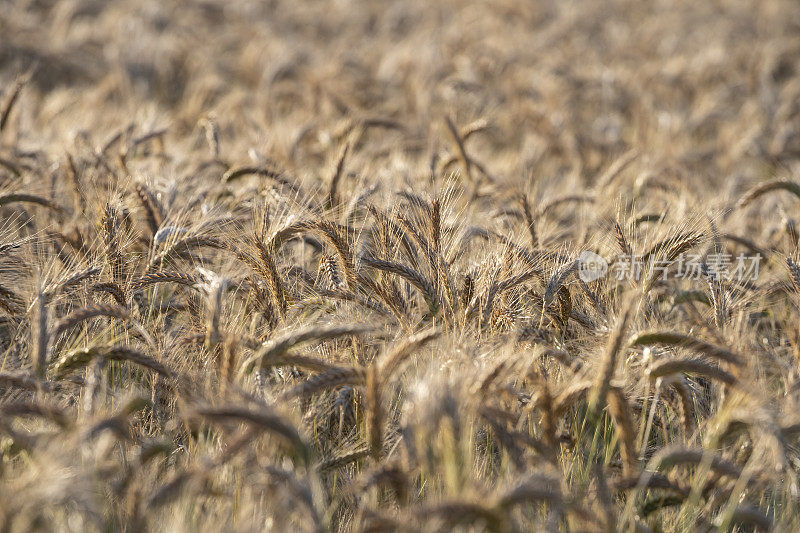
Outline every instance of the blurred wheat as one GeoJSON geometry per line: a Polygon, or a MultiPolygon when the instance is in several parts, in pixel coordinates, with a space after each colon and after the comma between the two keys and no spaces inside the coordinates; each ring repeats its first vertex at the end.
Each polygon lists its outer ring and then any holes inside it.
{"type": "Polygon", "coordinates": [[[10,0],[0,13],[0,530],[338,530],[642,531],[799,529],[800,418],[800,295],[797,207],[800,188],[800,10],[792,0],[640,3],[632,1],[364,2],[162,2],[10,0]],[[714,257],[760,256],[757,278],[721,278],[714,257]],[[586,250],[607,258],[612,269],[595,282],[581,278],[577,258],[586,250]],[[666,271],[645,268],[635,280],[613,275],[631,255],[664,261],[666,271]],[[697,258],[697,278],[678,276],[684,256],[697,258]]]}

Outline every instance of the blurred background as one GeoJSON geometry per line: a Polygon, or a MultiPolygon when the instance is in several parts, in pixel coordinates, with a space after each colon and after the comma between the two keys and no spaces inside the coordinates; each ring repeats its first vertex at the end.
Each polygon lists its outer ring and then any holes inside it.
{"type": "Polygon", "coordinates": [[[487,120],[486,133],[473,142],[473,153],[499,181],[519,182],[534,174],[578,186],[590,185],[604,166],[630,148],[646,155],[646,170],[675,173],[692,187],[746,180],[796,167],[800,146],[800,11],[796,1],[579,1],[405,2],[361,1],[205,1],[4,0],[0,11],[0,88],[5,96],[17,78],[29,71],[31,79],[3,136],[7,145],[17,141],[34,149],[72,142],[77,135],[98,144],[130,123],[143,132],[166,127],[169,136],[199,144],[203,134],[197,123],[210,116],[218,123],[222,150],[232,159],[246,158],[251,148],[299,171],[319,166],[349,120],[379,121],[365,158],[375,171],[391,166],[411,183],[423,172],[442,135],[444,115],[461,125],[487,120]]]}

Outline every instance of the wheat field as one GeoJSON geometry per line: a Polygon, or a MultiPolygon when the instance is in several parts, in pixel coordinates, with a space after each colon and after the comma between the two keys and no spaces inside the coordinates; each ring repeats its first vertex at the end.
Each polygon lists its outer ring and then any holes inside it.
{"type": "Polygon", "coordinates": [[[202,1],[6,0],[0,3],[0,531],[797,531],[800,527],[800,261],[797,221],[800,202],[800,7],[795,0],[525,1],[202,1]]]}

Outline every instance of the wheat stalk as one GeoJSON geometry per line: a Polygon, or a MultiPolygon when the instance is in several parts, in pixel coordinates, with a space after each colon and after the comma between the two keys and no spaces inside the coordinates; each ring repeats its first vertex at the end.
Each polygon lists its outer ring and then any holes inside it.
{"type": "Polygon", "coordinates": [[[93,360],[99,357],[109,361],[127,361],[146,368],[166,377],[173,376],[177,374],[164,364],[136,349],[121,345],[109,345],[80,349],[66,353],[54,363],[52,368],[55,376],[62,378],[68,373],[78,368],[85,367],[93,360]]]}
{"type": "Polygon", "coordinates": [[[345,336],[362,335],[368,332],[373,328],[361,325],[353,325],[351,326],[324,326],[310,327],[297,331],[288,332],[266,343],[242,363],[239,371],[240,375],[248,374],[254,370],[257,365],[268,365],[284,356],[291,348],[299,344],[311,341],[323,341],[345,336]]]}
{"type": "Polygon", "coordinates": [[[686,358],[676,358],[674,359],[667,359],[653,364],[648,368],[647,373],[651,379],[663,378],[680,373],[697,374],[705,376],[711,379],[715,379],[727,385],[733,385],[737,384],[737,380],[734,375],[702,359],[686,358]]]}
{"type": "Polygon", "coordinates": [[[336,163],[335,170],[331,178],[327,198],[326,205],[329,210],[338,204],[338,188],[343,172],[345,161],[351,145],[346,144],[341,151],[336,163]]]}
{"type": "Polygon", "coordinates": [[[29,203],[42,206],[57,212],[63,212],[64,209],[45,197],[33,194],[17,192],[0,194],[0,207],[12,203],[29,203]]]}
{"type": "Polygon", "coordinates": [[[625,331],[634,309],[635,302],[633,298],[628,298],[626,302],[624,303],[613,329],[610,333],[607,340],[601,368],[592,390],[589,401],[590,411],[597,412],[605,404],[611,381],[617,368],[617,363],[620,352],[623,346],[625,331]]]}
{"type": "Polygon", "coordinates": [[[793,181],[784,179],[774,179],[755,186],[741,196],[736,205],[741,208],[747,206],[755,200],[766,193],[778,190],[785,190],[800,198],[800,185],[793,181]]]}
{"type": "Polygon", "coordinates": [[[127,308],[118,305],[108,304],[96,304],[78,309],[65,316],[56,323],[53,333],[54,336],[58,336],[65,331],[72,328],[81,323],[96,317],[105,317],[116,318],[122,320],[130,320],[130,314],[127,308]]]}
{"type": "Polygon", "coordinates": [[[321,373],[307,380],[301,384],[283,394],[282,399],[288,400],[293,398],[309,396],[318,392],[340,386],[345,385],[363,385],[366,380],[366,372],[363,368],[349,367],[341,367],[325,372],[321,373]]]}
{"type": "Polygon", "coordinates": [[[691,336],[675,332],[663,331],[638,333],[628,341],[628,345],[632,347],[637,346],[649,346],[657,344],[661,344],[680,347],[697,352],[707,356],[732,365],[739,366],[744,365],[744,360],[742,356],[728,349],[691,336]]]}

